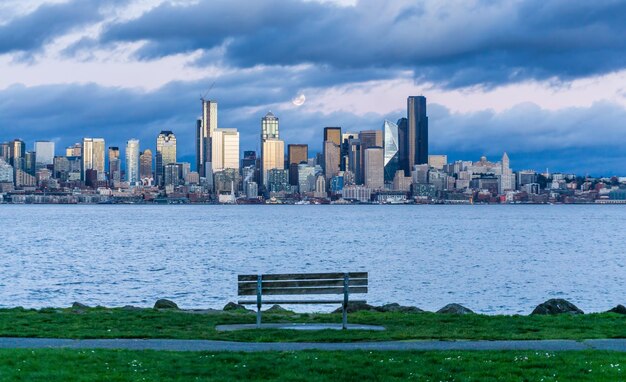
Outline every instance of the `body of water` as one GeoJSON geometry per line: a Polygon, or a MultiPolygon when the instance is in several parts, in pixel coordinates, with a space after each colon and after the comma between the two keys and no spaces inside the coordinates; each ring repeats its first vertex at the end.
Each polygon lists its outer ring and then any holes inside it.
{"type": "Polygon", "coordinates": [[[366,299],[373,304],[396,302],[435,311],[447,303],[458,302],[480,313],[529,313],[538,304],[549,298],[567,298],[587,312],[603,311],[626,301],[626,206],[504,205],[466,206],[233,206],[1,205],[0,210],[0,307],[29,307],[68,306],[75,300],[91,305],[120,306],[126,305],[151,306],[157,298],[170,298],[185,308],[220,308],[229,301],[236,301],[237,274],[369,271],[371,289],[366,299]]]}

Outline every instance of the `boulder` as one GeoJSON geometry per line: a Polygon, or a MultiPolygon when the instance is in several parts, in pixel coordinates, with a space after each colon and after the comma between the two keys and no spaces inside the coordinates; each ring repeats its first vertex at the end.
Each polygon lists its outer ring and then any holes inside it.
{"type": "Polygon", "coordinates": [[[461,305],[456,303],[452,303],[445,306],[439,310],[438,309],[437,313],[444,314],[451,314],[462,315],[469,314],[473,314],[475,313],[471,310],[461,305]]]}
{"type": "Polygon", "coordinates": [[[161,299],[157,300],[154,306],[154,309],[173,309],[178,310],[179,308],[176,303],[170,300],[164,299],[161,299]]]}
{"type": "Polygon", "coordinates": [[[139,311],[143,309],[144,308],[137,307],[130,305],[126,305],[121,308],[122,310],[133,311],[139,311]]]}
{"type": "Polygon", "coordinates": [[[536,307],[530,315],[544,315],[567,314],[583,314],[585,313],[573,304],[566,300],[562,299],[550,299],[536,307]]]}
{"type": "Polygon", "coordinates": [[[626,315],[626,307],[620,304],[613,308],[608,311],[607,313],[614,313],[626,315]]]}
{"type": "Polygon", "coordinates": [[[86,305],[79,302],[73,302],[71,308],[74,309],[89,309],[90,307],[86,305]]]}
{"type": "Polygon", "coordinates": [[[243,305],[238,304],[233,302],[229,302],[224,306],[223,311],[253,311],[249,309],[248,309],[243,305]]]}
{"type": "Polygon", "coordinates": [[[273,305],[273,306],[266,310],[265,312],[270,313],[293,313],[293,311],[288,310],[284,308],[279,305],[273,305]]]}
{"type": "Polygon", "coordinates": [[[400,305],[397,303],[389,303],[391,304],[386,304],[378,308],[378,311],[383,312],[390,312],[411,313],[419,313],[424,311],[414,306],[404,306],[400,305]]]}
{"type": "MultiPolygon", "coordinates": [[[[379,310],[375,307],[366,303],[358,302],[349,302],[347,307],[347,311],[348,313],[352,313],[360,311],[368,311],[375,312],[379,310]]],[[[337,309],[332,313],[339,313],[343,312],[341,307],[337,309]]]]}

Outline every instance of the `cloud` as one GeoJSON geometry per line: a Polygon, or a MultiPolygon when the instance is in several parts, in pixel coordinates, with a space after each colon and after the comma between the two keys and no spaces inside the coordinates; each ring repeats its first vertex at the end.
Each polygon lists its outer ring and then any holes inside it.
{"type": "Polygon", "coordinates": [[[16,16],[0,26],[0,54],[14,52],[26,57],[31,56],[57,37],[65,35],[76,28],[102,20],[101,5],[105,4],[110,7],[122,4],[126,1],[115,0],[110,2],[98,0],[91,1],[74,0],[63,3],[42,4],[31,12],[16,16]]]}
{"type": "Polygon", "coordinates": [[[477,86],[487,87],[530,80],[550,80],[563,81],[604,74],[625,68],[626,28],[622,15],[626,14],[626,3],[622,1],[576,2],[561,0],[551,1],[497,2],[476,0],[467,2],[403,1],[361,0],[353,6],[339,6],[333,3],[269,0],[250,2],[215,0],[182,5],[164,3],[134,19],[108,23],[99,39],[101,44],[144,41],[144,45],[136,53],[140,59],[153,59],[173,54],[198,51],[212,52],[206,60],[215,60],[214,49],[221,49],[224,63],[232,67],[247,68],[263,65],[291,66],[305,64],[319,65],[335,69],[377,69],[412,70],[417,80],[451,88],[477,86]]]}
{"type": "MultiPolygon", "coordinates": [[[[474,160],[484,154],[495,159],[507,150],[516,169],[531,168],[605,175],[626,174],[626,149],[620,143],[626,141],[626,131],[622,122],[626,120],[626,108],[607,102],[598,102],[589,107],[568,108],[552,111],[533,104],[521,104],[502,112],[485,110],[468,113],[456,113],[439,104],[429,104],[430,141],[431,153],[445,153],[452,159],[474,160]]],[[[142,148],[154,148],[156,136],[160,130],[173,130],[177,136],[180,157],[193,162],[195,134],[195,120],[200,113],[199,96],[210,79],[202,81],[174,82],[152,91],[85,84],[52,85],[32,87],[14,86],[0,91],[0,142],[22,137],[31,148],[34,140],[51,139],[58,143],[58,151],[86,136],[104,137],[109,145],[124,146],[127,139],[140,138],[142,148]]],[[[294,93],[270,86],[277,76],[288,76],[289,71],[280,72],[273,68],[272,76],[264,76],[254,72],[233,74],[215,87],[211,92],[219,101],[219,126],[238,128],[241,134],[241,150],[258,149],[260,120],[269,108],[281,119],[281,135],[287,143],[307,143],[313,153],[321,149],[323,127],[340,125],[345,132],[381,128],[384,119],[395,120],[405,115],[404,105],[398,105],[398,111],[383,115],[375,113],[357,114],[345,111],[326,112],[312,101],[299,108],[293,107],[289,101],[294,93]]]]}

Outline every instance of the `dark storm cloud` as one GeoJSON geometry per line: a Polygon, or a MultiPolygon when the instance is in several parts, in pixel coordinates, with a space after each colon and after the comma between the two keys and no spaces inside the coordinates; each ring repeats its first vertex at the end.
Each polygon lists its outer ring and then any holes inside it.
{"type": "MultiPolygon", "coordinates": [[[[623,123],[626,119],[626,110],[618,105],[601,101],[591,106],[550,111],[533,104],[521,104],[503,112],[485,111],[466,113],[455,113],[440,105],[429,104],[431,153],[447,153],[450,159],[475,159],[484,154],[495,160],[507,150],[515,169],[531,168],[605,175],[626,173],[626,149],[621,143],[626,141],[626,130],[623,123]]],[[[140,138],[142,148],[154,148],[155,137],[162,129],[173,130],[178,138],[180,157],[193,162],[195,131],[195,121],[200,111],[199,96],[206,88],[207,81],[174,82],[150,92],[95,85],[53,85],[32,87],[14,86],[0,91],[0,142],[22,137],[31,149],[33,141],[39,139],[56,140],[59,154],[62,148],[87,136],[104,137],[109,145],[124,146],[127,139],[140,138]]],[[[324,126],[341,126],[344,131],[380,129],[384,119],[396,120],[406,114],[401,104],[397,111],[384,115],[374,113],[359,115],[343,111],[328,113],[307,106],[296,108],[289,105],[290,94],[272,90],[269,86],[271,79],[258,79],[251,87],[247,78],[239,79],[234,75],[213,89],[211,94],[219,100],[219,126],[239,128],[241,136],[241,150],[258,149],[260,119],[271,105],[281,122],[281,135],[287,143],[308,143],[313,153],[320,150],[324,126]]]]}
{"type": "MultiPolygon", "coordinates": [[[[184,52],[224,49],[224,63],[238,67],[252,67],[258,65],[293,65],[308,63],[336,68],[393,68],[413,70],[417,79],[448,87],[489,86],[532,79],[548,79],[567,80],[619,70],[626,67],[626,21],[626,2],[605,0],[591,2],[558,0],[547,2],[540,0],[517,2],[486,1],[437,3],[435,8],[423,2],[362,0],[356,6],[342,7],[327,3],[269,0],[242,2],[216,0],[182,6],[165,3],[133,20],[109,24],[100,38],[100,44],[135,41],[146,41],[138,53],[139,58],[148,59],[184,52]]],[[[214,55],[210,54],[206,60],[214,60],[214,55]]]]}
{"type": "Polygon", "coordinates": [[[56,38],[65,34],[78,27],[101,20],[102,16],[100,12],[101,5],[114,6],[122,4],[126,1],[115,0],[106,2],[99,0],[90,1],[74,0],[64,3],[43,4],[30,13],[11,19],[5,24],[0,26],[0,53],[18,52],[27,55],[31,55],[48,43],[56,38]]]}

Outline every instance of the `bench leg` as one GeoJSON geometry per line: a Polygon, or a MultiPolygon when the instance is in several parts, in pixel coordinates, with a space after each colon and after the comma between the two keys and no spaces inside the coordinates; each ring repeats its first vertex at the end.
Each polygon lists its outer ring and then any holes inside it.
{"type": "Polygon", "coordinates": [[[342,329],[345,330],[347,329],[347,307],[345,303],[343,304],[342,315],[342,329]]]}
{"type": "Polygon", "coordinates": [[[347,315],[349,296],[349,274],[345,272],[344,277],[344,300],[342,306],[343,307],[342,312],[342,328],[343,330],[347,330],[347,315]]]}
{"type": "Polygon", "coordinates": [[[257,309],[256,326],[258,330],[261,326],[261,307],[259,306],[258,305],[257,309]]]}

